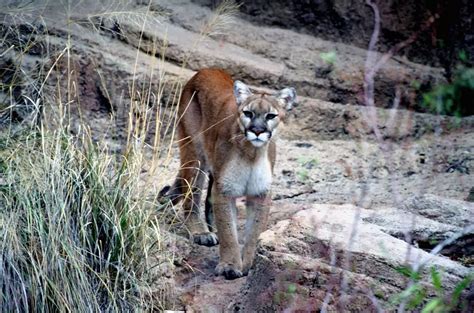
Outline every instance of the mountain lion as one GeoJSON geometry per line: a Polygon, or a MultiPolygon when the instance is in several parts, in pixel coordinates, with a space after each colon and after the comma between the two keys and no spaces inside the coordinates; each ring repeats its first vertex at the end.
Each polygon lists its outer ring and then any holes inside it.
{"type": "Polygon", "coordinates": [[[276,148],[274,140],[280,122],[285,121],[285,112],[291,108],[296,98],[295,88],[285,88],[275,94],[260,92],[253,92],[241,81],[233,81],[225,71],[217,69],[203,69],[191,78],[184,88],[180,100],[178,112],[178,131],[181,167],[172,187],[167,186],[162,190],[161,195],[167,195],[175,204],[184,199],[183,207],[186,218],[186,225],[193,237],[195,243],[208,246],[219,244],[220,260],[216,268],[216,273],[228,279],[233,279],[246,275],[253,261],[258,237],[266,228],[270,203],[270,188],[275,160],[276,148]],[[246,195],[247,216],[244,245],[241,252],[239,248],[235,200],[246,195]],[[201,194],[207,172],[210,176],[205,207],[206,222],[201,217],[200,210],[201,194]],[[215,218],[217,236],[212,231],[215,218]]]}

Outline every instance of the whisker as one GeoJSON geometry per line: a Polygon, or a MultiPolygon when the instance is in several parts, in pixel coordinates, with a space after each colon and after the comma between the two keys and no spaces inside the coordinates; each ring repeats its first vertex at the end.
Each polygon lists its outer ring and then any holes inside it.
{"type": "Polygon", "coordinates": [[[229,141],[233,141],[239,138],[240,137],[241,139],[245,139],[245,138],[244,134],[237,134],[229,139],[231,140],[229,141]]]}

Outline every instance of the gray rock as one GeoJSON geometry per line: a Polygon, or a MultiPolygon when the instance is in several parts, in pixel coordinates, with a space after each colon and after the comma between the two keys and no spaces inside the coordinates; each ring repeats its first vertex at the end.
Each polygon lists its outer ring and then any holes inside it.
{"type": "MultiPolygon", "coordinates": [[[[280,222],[262,234],[254,267],[250,273],[247,282],[231,307],[243,311],[292,310],[321,309],[324,304],[328,310],[363,311],[374,311],[378,308],[388,308],[390,298],[405,289],[408,279],[399,272],[400,267],[431,257],[427,252],[409,245],[405,242],[386,233],[381,227],[366,220],[371,215],[383,220],[386,211],[375,212],[350,205],[314,205],[309,209],[300,211],[291,218],[280,222]]],[[[433,256],[425,268],[422,283],[430,291],[430,279],[426,272],[429,267],[441,268],[443,273],[443,288],[448,292],[454,288],[455,284],[468,274],[469,269],[445,257],[433,256]]]]}
{"type": "Polygon", "coordinates": [[[408,212],[412,212],[427,218],[459,227],[465,227],[471,224],[474,224],[474,204],[469,202],[458,200],[440,197],[430,194],[424,194],[426,195],[415,196],[408,199],[402,204],[402,208],[408,212]]]}

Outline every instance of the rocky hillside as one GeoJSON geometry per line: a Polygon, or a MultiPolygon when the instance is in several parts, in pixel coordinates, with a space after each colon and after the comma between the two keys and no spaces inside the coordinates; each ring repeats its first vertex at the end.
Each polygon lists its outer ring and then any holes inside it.
{"type": "MultiPolygon", "coordinates": [[[[474,55],[472,20],[474,6],[472,2],[459,0],[453,1],[420,1],[415,3],[395,1],[389,1],[377,2],[381,20],[381,27],[380,50],[385,51],[402,41],[406,40],[416,34],[416,41],[400,53],[419,63],[443,67],[449,70],[456,62],[458,57],[457,52],[464,50],[470,55],[474,55]],[[431,17],[436,20],[430,22],[431,17]]],[[[278,1],[244,0],[239,9],[244,14],[243,18],[259,24],[295,30],[329,40],[354,45],[361,48],[366,48],[373,29],[373,10],[367,5],[367,1],[334,1],[298,0],[294,1],[282,0],[278,1]]],[[[193,1],[214,8],[219,2],[214,0],[195,0],[193,1]]]]}
{"type": "MultiPolygon", "coordinates": [[[[292,27],[279,27],[294,21],[266,11],[257,17],[245,14],[264,11],[257,0],[253,8],[247,1],[239,13],[231,8],[220,12],[212,11],[213,1],[138,1],[126,7],[128,15],[115,14],[91,1],[84,1],[67,12],[61,4],[51,4],[40,14],[36,11],[4,16],[0,25],[3,40],[0,63],[2,83],[12,85],[11,90],[1,89],[0,100],[13,99],[9,105],[2,104],[2,118],[19,124],[28,122],[35,105],[26,99],[35,93],[42,93],[44,103],[55,103],[60,96],[69,105],[73,133],[85,121],[90,126],[94,139],[106,138],[113,152],[120,152],[127,137],[128,118],[131,112],[137,116],[150,116],[154,124],[148,130],[148,140],[170,140],[173,127],[154,127],[157,123],[169,126],[172,121],[173,102],[182,84],[199,68],[222,67],[235,77],[257,88],[273,89],[294,86],[300,99],[279,141],[279,153],[275,176],[270,229],[262,235],[254,268],[247,277],[231,281],[213,275],[218,249],[192,246],[178,229],[179,259],[167,274],[171,285],[169,309],[197,311],[288,311],[337,310],[394,309],[404,300],[394,299],[411,284],[400,268],[421,263],[421,285],[431,297],[437,295],[429,276],[431,265],[443,272],[443,289],[448,295],[472,269],[474,208],[471,195],[473,186],[474,117],[457,118],[424,113],[419,101],[423,92],[446,80],[446,71],[437,62],[421,64],[399,55],[387,60],[375,77],[375,115],[364,105],[365,34],[355,43],[344,39],[335,41],[335,32],[323,37],[324,24],[315,25],[319,32],[303,31],[300,24],[307,21],[303,19],[292,27]],[[428,254],[433,247],[457,234],[457,239],[435,256],[428,254]],[[74,94],[62,95],[53,91],[74,86],[74,94]],[[146,103],[148,109],[129,108],[136,102],[146,103]],[[63,57],[66,46],[72,46],[70,58],[63,57]],[[67,68],[74,68],[72,80],[65,73],[67,68]],[[154,90],[153,96],[146,98],[147,90],[154,90]],[[382,136],[374,136],[374,127],[382,136]]],[[[158,153],[164,161],[156,182],[156,190],[172,180],[178,166],[177,152],[173,145],[170,158],[158,153]]],[[[242,224],[245,213],[241,202],[238,215],[242,224]]],[[[54,104],[44,114],[54,114],[54,104]]]]}

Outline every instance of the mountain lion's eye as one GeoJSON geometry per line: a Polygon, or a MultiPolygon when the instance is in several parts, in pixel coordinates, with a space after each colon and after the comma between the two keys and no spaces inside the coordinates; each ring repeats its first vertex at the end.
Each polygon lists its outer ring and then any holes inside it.
{"type": "Polygon", "coordinates": [[[254,112],[248,111],[243,111],[243,114],[248,118],[252,118],[254,114],[252,113],[254,112]]]}
{"type": "Polygon", "coordinates": [[[271,120],[275,118],[276,116],[277,118],[277,114],[269,113],[266,114],[266,119],[269,120],[271,120]]]}

